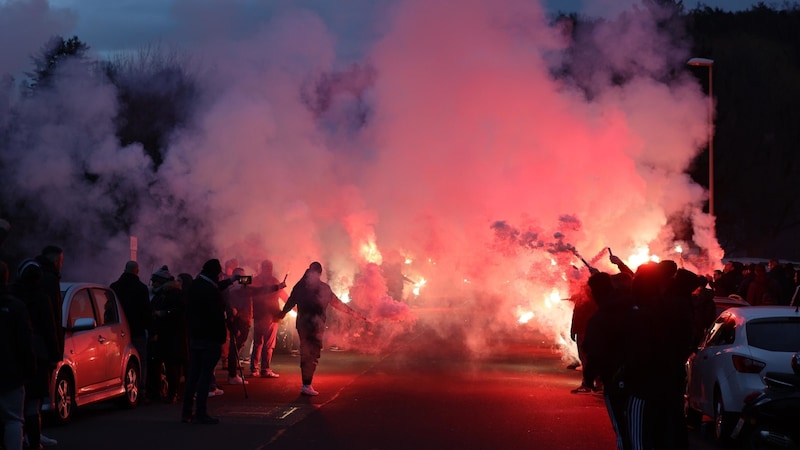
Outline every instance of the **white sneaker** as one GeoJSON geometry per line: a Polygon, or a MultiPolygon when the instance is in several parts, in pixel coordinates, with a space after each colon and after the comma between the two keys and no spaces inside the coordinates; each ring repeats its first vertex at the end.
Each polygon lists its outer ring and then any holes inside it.
{"type": "Polygon", "coordinates": [[[281,376],[270,369],[269,369],[265,372],[261,372],[260,377],[265,378],[278,378],[281,376]]]}
{"type": "Polygon", "coordinates": [[[210,397],[219,396],[224,394],[224,392],[222,389],[216,388],[213,390],[209,391],[208,395],[209,399],[210,397]]]}
{"type": "Polygon", "coordinates": [[[319,392],[315,390],[314,389],[311,385],[303,385],[301,391],[301,395],[315,396],[319,394],[319,392]]]}
{"type": "Polygon", "coordinates": [[[233,377],[229,377],[228,382],[228,384],[235,385],[249,384],[250,383],[246,380],[242,379],[239,375],[233,377]]]}
{"type": "Polygon", "coordinates": [[[44,446],[54,446],[58,444],[57,440],[46,436],[42,434],[40,434],[40,443],[44,446]]]}

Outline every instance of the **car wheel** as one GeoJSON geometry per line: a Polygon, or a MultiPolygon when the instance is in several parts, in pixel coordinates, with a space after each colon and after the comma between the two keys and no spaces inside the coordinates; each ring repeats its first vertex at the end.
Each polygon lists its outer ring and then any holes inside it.
{"type": "Polygon", "coordinates": [[[74,381],[69,373],[62,371],[57,375],[54,392],[54,410],[57,423],[62,424],[66,424],[72,419],[75,406],[75,392],[74,381]]]}
{"type": "Polygon", "coordinates": [[[140,374],[138,364],[133,360],[129,360],[126,367],[124,378],[124,396],[123,398],[125,406],[131,408],[135,408],[138,404],[140,393],[139,385],[140,379],[140,374]]]}
{"type": "Polygon", "coordinates": [[[730,441],[735,421],[736,416],[726,411],[719,391],[717,391],[714,401],[715,439],[719,442],[726,442],[730,441]]]}

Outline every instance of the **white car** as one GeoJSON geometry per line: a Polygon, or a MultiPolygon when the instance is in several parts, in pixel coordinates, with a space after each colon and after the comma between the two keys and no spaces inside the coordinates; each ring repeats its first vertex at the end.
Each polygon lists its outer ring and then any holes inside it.
{"type": "Polygon", "coordinates": [[[134,407],[138,404],[140,366],[139,355],[132,344],[128,323],[120,304],[113,291],[107,287],[92,283],[62,283],[63,313],[62,324],[65,330],[65,345],[63,359],[56,366],[51,381],[51,402],[42,408],[52,412],[57,422],[66,423],[72,418],[76,407],[115,398],[128,407],[134,407]]]}
{"type": "Polygon", "coordinates": [[[710,416],[715,422],[715,437],[721,441],[727,440],[736,424],[746,396],[752,392],[764,389],[765,385],[762,378],[767,371],[792,373],[791,362],[792,354],[800,350],[800,313],[797,308],[786,306],[751,306],[747,307],[734,307],[724,310],[717,318],[699,348],[687,361],[686,415],[689,422],[699,423],[703,416],[710,416]]]}

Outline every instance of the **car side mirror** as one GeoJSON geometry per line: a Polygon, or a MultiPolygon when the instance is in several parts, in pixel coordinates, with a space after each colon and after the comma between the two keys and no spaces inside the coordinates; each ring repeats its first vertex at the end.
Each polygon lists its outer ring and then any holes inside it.
{"type": "Polygon", "coordinates": [[[83,331],[90,330],[96,328],[96,322],[94,318],[84,317],[76,319],[73,326],[66,329],[66,331],[73,331],[71,332],[79,331],[83,331]]]}

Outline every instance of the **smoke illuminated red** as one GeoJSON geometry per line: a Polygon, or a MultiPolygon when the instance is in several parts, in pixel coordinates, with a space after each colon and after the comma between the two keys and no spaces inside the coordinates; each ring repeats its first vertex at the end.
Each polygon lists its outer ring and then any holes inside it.
{"type": "MultiPolygon", "coordinates": [[[[681,260],[681,265],[702,274],[717,266],[723,255],[713,231],[714,218],[702,212],[707,193],[684,173],[707,138],[707,100],[692,76],[664,79],[687,49],[674,47],[658,28],[657,8],[634,9],[598,25],[593,35],[574,42],[561,25],[549,23],[541,6],[528,0],[461,0],[409,0],[396,2],[367,21],[376,31],[359,45],[358,63],[371,70],[353,70],[353,53],[339,47],[348,35],[332,26],[324,11],[288,11],[244,33],[217,22],[213,28],[195,26],[212,16],[188,4],[175,11],[179,31],[192,35],[191,40],[176,32],[175,42],[211,63],[196,73],[205,97],[191,124],[174,134],[157,173],[138,147],[121,149],[114,142],[115,93],[107,87],[66,79],[55,94],[89,103],[56,119],[42,113],[53,106],[30,100],[27,146],[16,150],[15,187],[37,189],[29,180],[44,169],[61,175],[88,166],[92,172],[115,174],[143,198],[132,228],[123,233],[97,235],[94,223],[76,222],[82,236],[108,242],[87,267],[111,280],[129,257],[128,237],[135,234],[143,267],[168,265],[194,274],[200,267],[178,267],[186,242],[210,238],[220,260],[234,258],[251,267],[268,256],[279,273],[289,272],[288,285],[294,284],[311,261],[321,261],[333,290],[375,321],[367,327],[371,348],[376,349],[421,320],[443,329],[463,326],[466,346],[479,356],[497,333],[522,333],[532,328],[571,354],[569,297],[585,282],[588,272],[581,258],[601,270],[616,271],[607,259],[609,246],[632,267],[653,258],[681,260]],[[163,229],[162,218],[173,213],[174,201],[179,198],[180,206],[196,213],[211,232],[163,229]],[[302,95],[323,74],[341,74],[324,110],[312,111],[302,95]],[[556,71],[590,75],[582,85],[556,71]],[[670,224],[677,220],[692,232],[678,234],[670,224]],[[450,314],[424,315],[425,308],[450,310],[450,314]],[[588,39],[596,47],[589,51],[580,48],[588,39]],[[75,130],[92,130],[89,137],[75,130]],[[623,72],[625,83],[614,81],[623,72]]],[[[115,209],[107,203],[105,185],[75,188],[63,180],[44,199],[55,220],[63,220],[90,200],[88,214],[102,216],[115,209]]],[[[366,333],[346,328],[339,335],[356,348],[366,333]]],[[[70,261],[89,260],[85,255],[70,255],[70,261]]]]}

